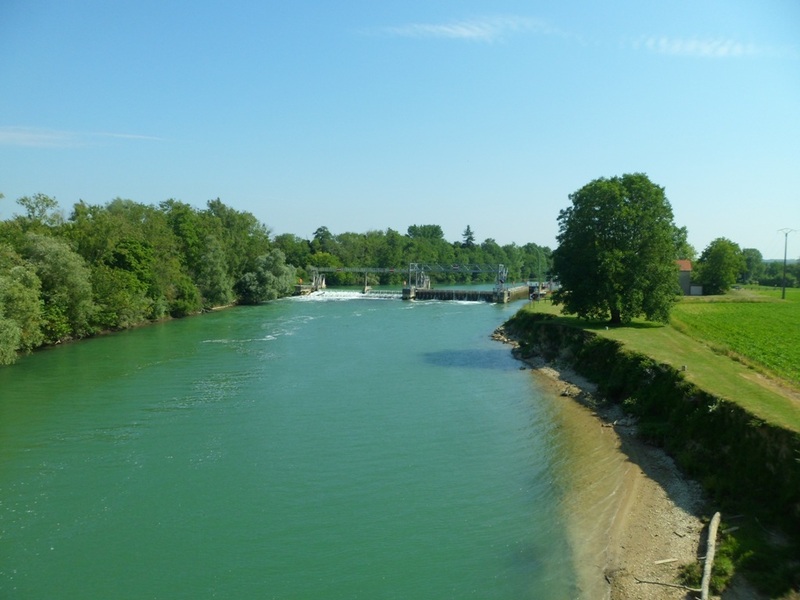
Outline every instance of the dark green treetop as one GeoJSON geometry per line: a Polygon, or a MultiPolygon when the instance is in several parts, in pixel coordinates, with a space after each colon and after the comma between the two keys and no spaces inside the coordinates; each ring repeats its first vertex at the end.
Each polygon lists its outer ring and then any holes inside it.
{"type": "Polygon", "coordinates": [[[635,173],[618,177],[596,179],[569,196],[572,205],[559,213],[558,247],[553,253],[553,272],[562,286],[554,295],[554,301],[562,305],[565,311],[587,319],[608,320],[613,324],[625,323],[641,315],[652,321],[666,322],[678,292],[675,230],[672,210],[662,187],[653,184],[645,174],[635,173]]]}
{"type": "Polygon", "coordinates": [[[712,241],[702,253],[698,262],[698,270],[697,279],[703,286],[703,294],[708,295],[725,294],[733,284],[737,282],[746,270],[746,262],[745,257],[739,245],[726,238],[722,237],[712,241]]]}

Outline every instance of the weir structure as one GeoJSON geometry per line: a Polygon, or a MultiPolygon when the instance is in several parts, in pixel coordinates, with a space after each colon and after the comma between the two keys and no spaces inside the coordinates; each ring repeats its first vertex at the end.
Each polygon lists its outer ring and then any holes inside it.
{"type": "MultiPolygon", "coordinates": [[[[401,292],[394,292],[405,300],[445,300],[482,301],[498,303],[504,303],[529,296],[529,289],[527,285],[508,287],[507,283],[508,269],[502,264],[452,264],[448,265],[425,263],[410,263],[407,272],[408,277],[401,292]],[[464,274],[495,273],[495,282],[492,290],[479,290],[434,289],[431,282],[431,274],[456,273],[464,274]]],[[[405,273],[407,269],[401,268],[357,267],[309,267],[312,277],[311,284],[296,286],[295,295],[307,294],[325,288],[326,284],[324,274],[335,272],[364,274],[363,293],[369,293],[368,274],[405,273]]]]}

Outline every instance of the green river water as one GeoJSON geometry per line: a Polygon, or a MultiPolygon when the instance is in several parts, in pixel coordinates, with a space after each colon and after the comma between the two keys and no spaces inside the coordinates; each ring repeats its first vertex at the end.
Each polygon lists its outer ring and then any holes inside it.
{"type": "Polygon", "coordinates": [[[569,541],[566,506],[574,451],[556,398],[547,397],[504,345],[490,339],[491,332],[521,306],[367,299],[348,292],[329,293],[222,311],[89,340],[25,357],[17,365],[0,370],[0,598],[95,598],[458,599],[564,599],[577,597],[575,545],[569,541]]]}

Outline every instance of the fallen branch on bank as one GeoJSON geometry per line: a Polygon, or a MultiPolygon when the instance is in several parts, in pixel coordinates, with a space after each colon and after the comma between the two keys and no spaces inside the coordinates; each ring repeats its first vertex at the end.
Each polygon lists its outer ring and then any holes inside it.
{"type": "Polygon", "coordinates": [[[675,584],[648,580],[644,580],[634,576],[637,583],[645,584],[658,585],[666,587],[675,588],[684,590],[696,593],[700,593],[702,589],[693,588],[680,584],[675,584]]]}

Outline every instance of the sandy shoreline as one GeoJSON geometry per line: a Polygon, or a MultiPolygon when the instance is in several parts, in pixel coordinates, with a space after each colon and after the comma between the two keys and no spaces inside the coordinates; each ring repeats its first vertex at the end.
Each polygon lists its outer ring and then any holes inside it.
{"type": "MultiPolygon", "coordinates": [[[[663,451],[643,443],[635,435],[635,425],[623,419],[618,411],[601,411],[587,406],[604,436],[610,439],[607,443],[612,451],[619,452],[623,462],[613,486],[613,495],[603,515],[595,513],[585,505],[586,514],[578,515],[578,519],[602,518],[606,522],[600,525],[600,535],[605,534],[600,547],[602,554],[595,563],[594,573],[585,574],[580,586],[585,598],[638,599],[659,600],[687,598],[686,590],[639,581],[677,584],[679,566],[696,561],[702,545],[701,538],[704,526],[700,519],[704,505],[702,492],[697,484],[685,479],[671,460],[663,451]],[[603,581],[598,581],[600,569],[603,581]]],[[[585,402],[586,384],[567,371],[538,366],[532,370],[540,383],[556,392],[585,402]]],[[[601,478],[605,475],[598,470],[593,476],[601,478]]]]}
{"type": "MultiPolygon", "coordinates": [[[[582,429],[579,433],[581,444],[602,445],[599,452],[611,463],[586,470],[575,483],[580,500],[575,502],[570,520],[576,556],[580,597],[587,599],[612,599],[670,600],[697,597],[683,589],[648,582],[678,585],[678,569],[682,565],[696,561],[704,546],[704,525],[700,519],[704,509],[704,499],[700,485],[683,477],[672,460],[661,450],[644,443],[636,435],[635,423],[624,417],[619,407],[606,408],[595,406],[592,395],[594,386],[567,368],[555,368],[535,358],[523,361],[530,367],[538,385],[566,399],[573,399],[574,409],[586,413],[576,419],[582,429]]],[[[496,338],[517,348],[514,341],[497,334],[496,338]]]]}

